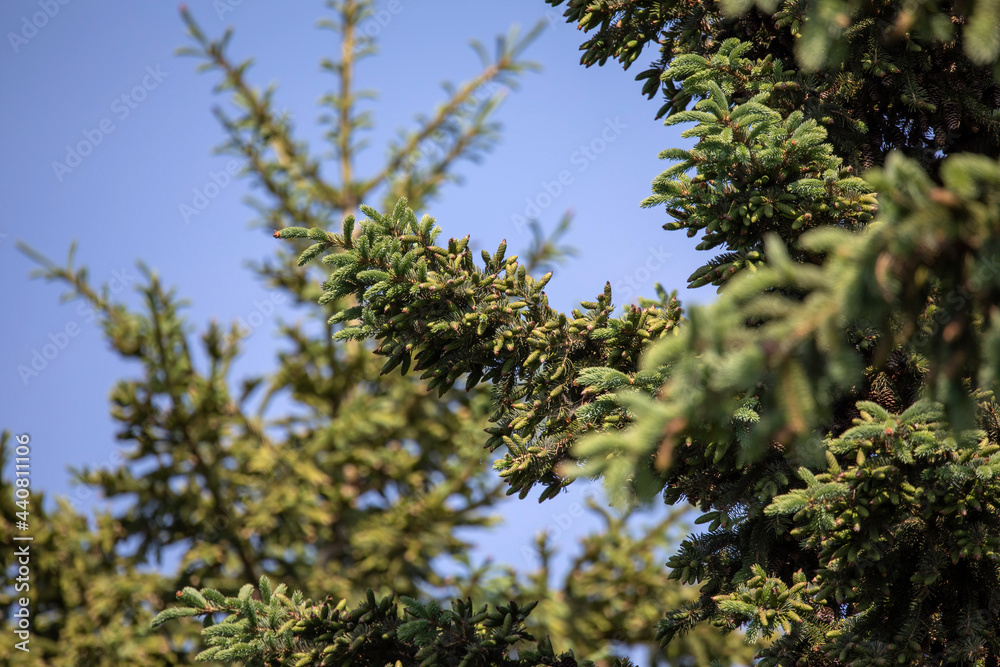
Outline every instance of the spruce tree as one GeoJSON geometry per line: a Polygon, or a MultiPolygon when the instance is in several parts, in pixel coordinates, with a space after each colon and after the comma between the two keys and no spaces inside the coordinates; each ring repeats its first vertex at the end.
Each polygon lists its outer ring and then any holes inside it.
{"type": "MultiPolygon", "coordinates": [[[[386,371],[421,372],[442,395],[458,383],[491,382],[494,406],[487,446],[506,452],[497,469],[512,491],[524,494],[538,483],[548,498],[579,476],[602,476],[612,496],[628,502],[687,501],[699,507],[709,530],[690,536],[670,558],[665,576],[701,586],[698,599],[677,608],[664,604],[658,634],[668,646],[706,624],[770,640],[757,656],[764,665],[1000,665],[1000,486],[1000,429],[995,398],[1000,342],[1000,253],[1000,11],[993,0],[971,2],[810,0],[611,2],[547,0],[588,33],[582,63],[634,62],[648,43],[659,44],[660,59],[639,76],[646,94],[665,96],[659,115],[697,141],[692,149],[667,148],[661,155],[674,163],[656,179],[645,205],[665,208],[668,230],[684,230],[716,254],[690,277],[691,287],[713,284],[721,293],[715,303],[681,312],[675,296],[663,293],[615,317],[610,288],[568,315],[550,308],[543,290],[551,275],[534,279],[502,245],[477,261],[464,239],[442,239],[433,218],[415,215],[404,200],[380,210],[362,205],[363,220],[348,216],[341,231],[286,226],[274,236],[311,242],[299,259],[327,264],[321,304],[355,296],[357,304],[336,314],[338,340],[375,340],[386,371]]],[[[298,664],[576,664],[570,657],[550,655],[548,643],[505,663],[489,650],[521,639],[522,607],[477,613],[460,603],[448,611],[404,600],[405,612],[385,598],[342,610],[281,599],[270,604],[226,601],[227,628],[209,633],[220,648],[253,638],[256,655],[275,656],[267,642],[315,641],[298,664]],[[285,625],[249,631],[246,618],[268,612],[285,625]]],[[[211,610],[190,589],[166,618],[211,610]]]]}
{"type": "MultiPolygon", "coordinates": [[[[457,596],[512,613],[509,629],[501,613],[497,630],[505,637],[549,636],[559,650],[599,660],[622,645],[656,647],[654,633],[662,599],[677,605],[696,599],[697,591],[659,577],[659,564],[684,520],[680,511],[663,516],[646,529],[638,530],[635,511],[613,512],[597,505],[588,510],[604,518],[604,527],[584,537],[583,549],[559,578],[552,571],[554,546],[539,542],[540,563],[534,572],[470,564],[468,530],[492,525],[503,487],[486,467],[480,435],[491,412],[489,390],[450,391],[440,401],[414,376],[379,375],[381,363],[363,343],[335,341],[329,318],[354,302],[336,299],[317,309],[321,264],[298,265],[299,251],[262,236],[276,254],[253,269],[259,278],[312,316],[301,324],[281,323],[274,371],[244,379],[232,372],[245,335],[237,324],[197,326],[184,316],[183,301],[151,271],[144,271],[140,308],[117,302],[70,259],[63,267],[26,248],[41,265],[40,276],[68,287],[67,297],[86,300],[95,309],[113,353],[134,363],[135,374],[118,382],[109,396],[125,459],[105,468],[74,471],[75,481],[116,504],[94,515],[32,495],[34,536],[32,659],[44,665],[192,665],[199,654],[214,665],[239,659],[248,664],[270,664],[330,644],[327,638],[296,640],[294,650],[258,635],[220,651],[217,637],[234,638],[232,624],[219,623],[230,606],[279,604],[286,589],[368,610],[373,595],[422,610],[429,622],[457,596]],[[172,604],[179,589],[186,604],[219,605],[203,619],[211,628],[203,641],[196,622],[151,626],[154,615],[168,608],[160,620],[179,614],[172,604]],[[440,564],[449,559],[458,564],[446,574],[440,564]],[[242,586],[265,581],[253,595],[242,586]],[[527,617],[534,600],[544,602],[527,617]]],[[[512,86],[531,65],[520,55],[533,36],[503,39],[497,59],[484,61],[482,74],[453,89],[439,110],[402,137],[380,169],[370,174],[357,172],[358,147],[370,117],[355,86],[357,61],[373,53],[375,42],[358,36],[372,2],[334,2],[326,26],[339,38],[341,56],[322,65],[334,75],[335,91],[323,99],[338,178],[323,180],[315,154],[295,139],[292,123],[272,106],[272,91],[256,91],[247,63],[233,61],[226,49],[229,36],[212,40],[184,13],[193,41],[185,52],[218,77],[235,110],[218,112],[230,140],[222,149],[246,161],[248,178],[263,187],[255,226],[271,230],[292,225],[339,229],[344,214],[372,196],[425,208],[438,199],[462,159],[483,154],[499,137],[492,115],[498,101],[487,84],[512,86]]],[[[748,660],[740,639],[707,628],[655,655],[694,667],[748,660]]],[[[566,218],[550,237],[538,230],[525,262],[533,270],[553,266],[565,253],[566,218]]],[[[0,479],[0,535],[16,535],[15,479],[0,479]]],[[[5,613],[17,610],[17,592],[6,588],[0,595],[5,613]]],[[[0,438],[0,465],[8,465],[14,443],[0,438]]],[[[0,661],[14,661],[20,653],[7,641],[0,648],[0,661]]],[[[455,628],[464,627],[469,603],[448,617],[455,628]]],[[[509,645],[500,641],[482,650],[490,660],[509,645]]],[[[273,631],[281,610],[257,616],[273,631]]],[[[427,635],[419,622],[407,631],[414,640],[427,635]]],[[[8,572],[16,563],[8,549],[0,561],[8,572]]]]}

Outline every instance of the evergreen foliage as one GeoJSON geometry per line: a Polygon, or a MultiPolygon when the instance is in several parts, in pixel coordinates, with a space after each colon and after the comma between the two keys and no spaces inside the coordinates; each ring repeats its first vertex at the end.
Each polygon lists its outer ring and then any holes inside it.
{"type": "Polygon", "coordinates": [[[556,656],[548,639],[538,642],[537,650],[519,650],[511,657],[512,646],[535,639],[526,629],[525,620],[537,603],[520,606],[515,602],[490,610],[487,605],[476,611],[469,600],[456,600],[448,610],[434,600],[425,604],[405,596],[400,599],[406,605],[401,611],[393,595],[377,599],[370,588],[364,601],[349,609],[346,598],[335,605],[331,598],[318,605],[302,598],[301,592],[286,597],[284,584],[272,590],[268,578],[262,577],[257,588],[259,600],[254,598],[254,587],[247,583],[236,598],[227,598],[216,590],[186,588],[178,593],[179,602],[189,606],[169,608],[157,617],[154,626],[185,616],[226,614],[224,621],[206,628],[203,635],[210,647],[197,656],[199,660],[240,661],[249,664],[274,664],[272,656],[282,656],[280,664],[328,666],[355,664],[452,664],[470,667],[477,665],[575,667],[578,663],[571,652],[556,656]]]}
{"type": "Polygon", "coordinates": [[[835,225],[855,232],[870,220],[876,205],[869,186],[835,155],[823,127],[797,109],[786,113],[778,100],[798,86],[780,62],[769,56],[755,63],[744,56],[752,46],[731,37],[708,57],[692,54],[678,56],[663,76],[682,82],[682,90],[692,97],[702,97],[693,110],[680,111],[667,118],[666,125],[698,122],[681,137],[699,137],[694,150],[667,149],[659,157],[679,161],[653,181],[654,195],[644,202],[645,207],[663,205],[675,220],[663,226],[667,230],[686,229],[688,236],[702,235],[699,251],[723,246],[727,250],[693,273],[688,286],[721,285],[744,268],[752,269],[764,262],[763,237],[776,232],[791,247],[797,260],[809,260],[796,243],[801,234],[818,226],[835,225]],[[731,98],[741,86],[751,96],[739,104],[731,98]]]}
{"type": "Polygon", "coordinates": [[[566,5],[565,17],[593,35],[581,46],[583,64],[589,66],[615,59],[628,68],[650,42],[659,45],[659,58],[637,77],[650,99],[661,91],[665,100],[657,117],[685,110],[694,99],[679,81],[663,75],[679,56],[690,54],[706,56],[731,37],[751,45],[746,56],[755,61],[769,56],[787,64],[798,63],[789,95],[781,106],[787,111],[798,110],[827,127],[835,154],[857,169],[881,165],[889,151],[899,150],[930,168],[944,153],[969,152],[996,155],[1000,144],[998,133],[1000,89],[994,77],[1000,40],[997,35],[1000,12],[993,0],[963,1],[916,0],[904,3],[893,0],[635,0],[624,2],[592,2],[588,0],[545,0],[552,6],[566,5]]]}
{"type": "MultiPolygon", "coordinates": [[[[107,511],[91,516],[80,513],[65,499],[59,499],[53,508],[47,501],[44,493],[33,490],[29,502],[34,537],[30,544],[31,572],[30,589],[18,591],[14,587],[16,573],[7,580],[12,584],[0,593],[0,604],[7,619],[13,618],[18,598],[29,592],[33,603],[30,647],[33,664],[66,667],[78,665],[110,666],[126,664],[161,666],[188,664],[178,647],[193,634],[181,626],[156,630],[150,628],[154,616],[174,594],[176,582],[155,572],[143,571],[135,560],[118,551],[126,537],[119,522],[107,511]]],[[[0,532],[7,544],[19,544],[9,538],[15,534],[15,516],[24,509],[16,504],[13,481],[5,478],[0,485],[3,492],[0,532]]],[[[0,645],[0,660],[9,665],[24,659],[23,653],[15,648],[12,640],[0,645]]],[[[7,431],[0,435],[0,464],[7,465],[13,451],[7,431]]],[[[5,572],[16,572],[17,561],[14,547],[7,549],[1,562],[5,572]]],[[[15,635],[5,621],[5,630],[12,639],[15,635]]]]}
{"type": "Polygon", "coordinates": [[[1000,568],[998,564],[1000,433],[995,395],[1000,354],[1000,279],[995,268],[1000,234],[1000,12],[993,0],[964,3],[832,0],[611,2],[567,1],[566,18],[593,33],[583,47],[585,65],[616,58],[628,67],[649,41],[660,44],[660,61],[641,75],[647,95],[665,94],[667,123],[693,122],[694,149],[663,152],[677,163],[655,179],[649,206],[663,205],[674,219],[665,226],[702,236],[701,249],[722,251],[690,277],[691,285],[718,285],[719,300],[681,315],[674,296],[613,316],[609,290],[571,317],[549,310],[542,288],[500,250],[476,266],[463,239],[436,246],[433,218],[419,218],[401,201],[383,213],[366,207],[355,237],[350,216],[342,233],[298,227],[280,229],[276,237],[313,240],[302,261],[323,257],[333,271],[322,285],[322,302],[354,294],[358,303],[334,316],[343,338],[377,338],[388,371],[413,364],[443,390],[465,376],[493,381],[495,407],[488,446],[507,446],[500,470],[514,493],[542,482],[544,500],[577,475],[603,475],[611,496],[696,504],[709,530],[689,537],[668,560],[669,578],[701,586],[697,599],[673,608],[665,604],[658,637],[667,645],[708,624],[771,641],[757,653],[761,666],[1000,665],[1000,568]]]}
{"type": "MultiPolygon", "coordinates": [[[[60,266],[25,248],[41,264],[39,275],[69,288],[66,297],[84,300],[93,309],[111,350],[136,370],[111,389],[111,412],[124,448],[102,464],[72,473],[83,492],[114,501],[113,509],[95,514],[33,494],[34,533],[32,658],[43,665],[189,665],[205,650],[208,663],[293,664],[316,654],[317,664],[345,664],[331,636],[374,639],[427,613],[441,633],[419,632],[419,623],[383,644],[405,665],[425,646],[434,646],[442,659],[470,654],[453,633],[466,631],[489,664],[530,664],[528,634],[541,640],[529,646],[551,664],[604,661],[627,645],[654,648],[657,659],[692,667],[748,662],[751,653],[736,634],[726,638],[707,626],[666,650],[656,648],[655,627],[664,599],[677,606],[698,596],[696,590],[664,579],[656,568],[684,528],[680,513],[671,513],[640,531],[632,513],[588,509],[604,518],[604,527],[584,537],[583,552],[556,576],[549,542],[539,543],[539,567],[533,572],[470,564],[467,554],[478,531],[492,525],[503,488],[488,470],[480,432],[491,411],[488,389],[448,390],[439,401],[419,379],[392,374],[379,378],[380,361],[365,344],[334,339],[329,317],[356,304],[348,297],[316,308],[322,264],[297,265],[299,252],[274,243],[275,255],[253,267],[264,286],[305,309],[302,323],[275,322],[279,346],[272,371],[242,378],[233,370],[247,334],[236,323],[197,325],[184,315],[184,302],[151,271],[144,271],[137,307],[122,304],[72,261],[60,266]],[[203,638],[198,622],[162,622],[176,616],[176,590],[217,589],[203,638]],[[397,609],[398,622],[383,614],[384,626],[332,626],[369,613],[368,590],[397,609]],[[294,609],[279,605],[278,585],[267,603],[263,580],[304,592],[294,609]],[[304,626],[251,626],[243,614],[248,604],[268,624],[271,610],[304,626]],[[474,620],[480,609],[448,603],[457,598],[489,604],[488,616],[474,620]],[[327,598],[346,601],[343,610],[320,616],[327,598]],[[236,596],[248,581],[260,586],[249,600],[236,596]],[[295,634],[291,652],[280,642],[295,634]],[[167,571],[166,553],[179,561],[167,571]]],[[[390,148],[385,163],[370,173],[357,172],[357,155],[370,119],[360,104],[369,94],[355,89],[357,59],[373,52],[374,43],[357,37],[373,3],[333,2],[329,27],[346,47],[340,60],[325,62],[337,91],[323,98],[337,170],[332,181],[320,177],[320,160],[294,137],[294,123],[272,107],[273,91],[253,88],[246,62],[233,62],[226,50],[227,37],[210,41],[187,15],[195,45],[186,51],[221,77],[220,89],[233,97],[233,108],[217,112],[229,139],[222,151],[245,159],[247,175],[264,192],[256,225],[271,230],[292,225],[339,230],[344,216],[363,199],[404,197],[421,208],[440,197],[442,186],[455,179],[459,160],[480,155],[497,141],[495,84],[513,85],[532,66],[519,56],[528,38],[501,40],[499,53],[470,81],[451,88],[439,110],[422,118],[390,148]]],[[[537,231],[523,264],[533,270],[556,264],[565,254],[566,218],[550,238],[537,231]]],[[[14,479],[0,479],[0,537],[15,535],[14,479]]],[[[359,664],[384,664],[365,641],[349,650],[359,664]]],[[[10,587],[0,591],[0,607],[10,619],[19,595],[10,587]]],[[[8,641],[0,645],[0,662],[14,661],[19,652],[8,641]]],[[[17,564],[10,548],[0,558],[6,572],[17,564]]],[[[0,442],[0,465],[11,455],[6,436],[0,442]]],[[[180,602],[204,611],[203,602],[180,602]]]]}
{"type": "Polygon", "coordinates": [[[492,256],[483,250],[483,269],[476,267],[466,239],[450,239],[446,248],[434,244],[440,230],[429,215],[418,220],[402,198],[388,217],[363,206],[370,219],[362,222],[355,240],[353,215],[346,218],[342,234],[292,226],[274,233],[277,238],[315,240],[298,259],[302,265],[328,251],[322,262],[334,268],[320,302],[355,296],[360,305],[340,311],[330,319],[332,325],[359,318],[361,326],[347,326],[335,333],[335,339],[379,339],[376,353],[389,357],[381,371],[384,375],[399,366],[404,375],[412,363],[441,395],[465,374],[467,390],[484,380],[493,382],[495,411],[487,447],[507,446],[508,453],[496,466],[513,491],[525,497],[537,480],[546,485],[540,500],[556,494],[564,482],[552,469],[554,462],[566,457],[567,446],[580,430],[621,421],[621,407],[600,401],[601,395],[624,384],[651,387],[662,382],[662,376],[635,374],[637,359],[645,345],[671,329],[680,318],[675,299],[662,294],[660,304],[631,309],[620,318],[611,318],[611,285],[592,302],[586,302],[569,317],[551,310],[543,289],[553,273],[534,281],[517,262],[517,256],[507,258],[505,241],[492,256]]]}

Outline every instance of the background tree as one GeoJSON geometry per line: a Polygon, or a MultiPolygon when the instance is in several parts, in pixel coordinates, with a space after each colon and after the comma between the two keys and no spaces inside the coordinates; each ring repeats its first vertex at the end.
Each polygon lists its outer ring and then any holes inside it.
{"type": "MultiPolygon", "coordinates": [[[[529,619],[528,630],[550,634],[557,645],[599,659],[611,644],[655,646],[651,630],[659,613],[653,599],[692,600],[696,593],[653,575],[680,524],[679,514],[664,516],[642,531],[630,515],[593,509],[606,517],[606,529],[586,537],[584,550],[558,580],[550,568],[554,547],[546,543],[537,573],[473,566],[467,558],[470,542],[455,531],[489,527],[502,487],[487,471],[480,433],[490,411],[488,390],[449,392],[442,402],[428,396],[425,383],[395,376],[379,378],[379,362],[365,345],[333,341],[329,317],[351,303],[347,298],[313,310],[307,324],[281,324],[282,343],[273,373],[238,379],[231,370],[247,331],[211,322],[196,333],[182,312],[183,302],[150,271],[145,271],[141,307],[132,309],[89,281],[86,269],[57,265],[26,249],[42,265],[41,276],[68,286],[67,298],[83,299],[96,311],[112,350],[141,370],[115,386],[110,397],[120,439],[131,445],[124,461],[111,467],[75,471],[77,481],[115,502],[112,509],[91,518],[64,504],[45,512],[43,496],[32,497],[34,534],[33,661],[52,665],[190,664],[201,649],[195,624],[174,624],[166,631],[150,629],[151,618],[184,586],[211,587],[234,595],[243,583],[265,575],[310,595],[362,602],[369,587],[382,596],[391,592],[429,601],[460,595],[501,604],[547,599],[529,619]],[[596,592],[620,585],[629,586],[613,596],[596,592]]],[[[335,227],[361,200],[406,197],[420,206],[436,199],[462,159],[483,155],[500,136],[492,118],[501,91],[532,66],[520,56],[532,36],[502,40],[497,59],[485,58],[480,75],[454,89],[441,108],[392,146],[384,165],[369,175],[357,168],[362,131],[374,120],[359,106],[370,92],[356,89],[356,61],[374,52],[374,43],[358,35],[372,2],[337,2],[326,25],[339,38],[340,57],[322,64],[334,77],[334,92],[323,98],[336,179],[320,178],[320,161],[295,139],[289,118],[272,107],[272,90],[257,92],[247,79],[247,63],[233,62],[224,49],[228,40],[209,41],[185,13],[195,45],[186,51],[222,77],[221,89],[232,95],[233,109],[216,111],[231,140],[222,149],[246,160],[248,175],[261,186],[267,200],[256,202],[259,226],[269,231],[292,224],[335,227]]],[[[315,305],[321,268],[297,265],[298,253],[272,241],[276,256],[252,268],[263,282],[296,303],[315,305]]],[[[705,666],[712,659],[738,660],[749,655],[739,644],[708,632],[653,659],[705,666]]],[[[566,219],[548,239],[538,229],[526,262],[539,269],[565,255],[566,219]]],[[[17,533],[12,479],[2,482],[4,537],[17,533]]],[[[0,603],[6,611],[16,608],[16,592],[4,589],[0,603]]],[[[11,661],[19,653],[5,643],[0,657],[11,661]]],[[[12,444],[4,440],[0,455],[9,457],[12,444]]],[[[7,553],[4,568],[16,566],[7,553]]]]}
{"type": "MultiPolygon", "coordinates": [[[[284,228],[276,237],[312,239],[302,261],[320,257],[333,269],[321,300],[354,294],[360,304],[337,317],[347,325],[336,337],[377,340],[388,367],[421,370],[442,393],[464,375],[491,380],[496,388],[491,443],[508,451],[497,467],[516,492],[542,482],[547,497],[579,475],[603,475],[612,494],[697,503],[710,532],[688,538],[669,563],[671,578],[702,585],[697,602],[666,611],[659,634],[666,644],[707,622],[723,628],[745,627],[748,638],[775,638],[759,655],[762,665],[999,664],[998,478],[1000,461],[995,395],[998,368],[998,153],[1000,18],[994,3],[729,2],[567,2],[566,16],[596,34],[584,45],[586,65],[615,57],[629,65],[646,42],[659,42],[663,60],[645,74],[648,95],[665,90],[667,123],[689,123],[695,147],[663,151],[675,164],[656,179],[647,205],[664,205],[674,219],[665,226],[702,237],[701,249],[722,251],[690,277],[691,285],[716,284],[722,295],[712,306],[691,309],[683,322],[675,299],[666,295],[614,318],[610,289],[569,316],[550,309],[543,288],[549,276],[534,281],[501,246],[477,264],[463,239],[440,242],[433,218],[419,218],[402,202],[383,212],[366,207],[357,234],[349,217],[342,234],[306,228],[284,228]]],[[[412,602],[401,617],[388,600],[329,615],[305,603],[261,605],[287,624],[276,628],[239,626],[255,609],[229,601],[222,606],[233,615],[224,630],[205,633],[220,647],[252,637],[259,652],[318,626],[332,635],[302,652],[303,664],[324,664],[322,655],[380,660],[382,650],[408,652],[429,664],[475,664],[484,649],[516,639],[523,609],[480,618],[458,606],[449,616],[412,602]],[[480,621],[474,641],[457,642],[455,633],[480,621]],[[372,631],[355,623],[376,617],[372,631]]],[[[192,590],[184,593],[188,605],[162,618],[204,611],[192,590]]],[[[570,662],[543,651],[525,664],[570,662]]]]}

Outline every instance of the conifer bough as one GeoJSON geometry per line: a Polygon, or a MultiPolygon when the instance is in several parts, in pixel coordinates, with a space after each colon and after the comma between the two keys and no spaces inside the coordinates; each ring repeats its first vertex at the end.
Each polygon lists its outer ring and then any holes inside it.
{"type": "Polygon", "coordinates": [[[493,382],[496,408],[487,447],[507,446],[507,455],[495,465],[515,493],[525,496],[537,481],[545,485],[540,501],[555,494],[568,482],[555,466],[567,457],[569,445],[580,433],[619,425],[628,420],[627,412],[609,391],[623,387],[651,390],[663,383],[660,372],[638,373],[638,358],[647,345],[673,329],[682,316],[676,297],[660,291],[660,300],[629,307],[622,316],[613,319],[610,283],[596,299],[567,315],[551,309],[544,288],[553,275],[551,271],[535,281],[514,256],[506,257],[506,241],[492,254],[482,251],[483,267],[477,267],[466,238],[449,240],[446,248],[434,244],[440,232],[429,215],[418,220],[402,198],[388,216],[362,205],[366,216],[355,239],[353,215],[346,218],[342,234],[293,226],[273,233],[281,239],[307,238],[316,241],[300,255],[300,266],[327,252],[322,261],[334,269],[323,286],[322,304],[353,295],[359,304],[335,314],[330,322],[348,324],[334,335],[339,339],[377,339],[376,353],[388,357],[382,374],[396,369],[422,371],[429,387],[443,394],[465,374],[467,389],[483,380],[493,382]]]}
{"type": "MultiPolygon", "coordinates": [[[[261,656],[268,656],[268,663],[302,667],[337,667],[341,665],[455,665],[459,667],[593,667],[592,661],[578,661],[571,650],[557,655],[548,637],[538,640],[526,629],[525,621],[538,602],[474,608],[471,600],[455,600],[449,609],[434,600],[426,603],[401,595],[402,610],[394,595],[377,598],[370,587],[363,601],[351,608],[345,598],[336,604],[331,598],[313,603],[298,592],[288,596],[284,584],[272,589],[269,578],[261,577],[256,588],[250,583],[242,587],[237,597],[226,597],[217,590],[186,588],[176,594],[183,607],[174,607],[157,616],[154,627],[178,618],[226,613],[226,619],[205,629],[202,635],[210,647],[197,655],[197,661],[246,662],[259,665],[261,656]],[[525,649],[525,642],[536,643],[534,649],[525,649]],[[244,640],[234,644],[236,635],[244,640]]],[[[631,667],[628,660],[619,663],[619,667],[631,667]]]]}

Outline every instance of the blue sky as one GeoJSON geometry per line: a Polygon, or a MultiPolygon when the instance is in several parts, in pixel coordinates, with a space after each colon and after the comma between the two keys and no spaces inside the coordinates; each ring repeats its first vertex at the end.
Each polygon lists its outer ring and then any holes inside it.
{"type": "MultiPolygon", "coordinates": [[[[4,315],[0,372],[0,428],[31,435],[33,450],[32,487],[68,496],[84,509],[99,500],[69,485],[68,466],[116,464],[120,452],[106,400],[114,381],[137,371],[110,352],[95,321],[78,302],[59,304],[62,287],[27,277],[35,265],[13,246],[18,239],[61,263],[72,241],[78,241],[77,263],[88,266],[93,283],[108,283],[114,299],[135,304],[134,287],[142,281],[134,263],[144,261],[191,303],[185,314],[197,329],[213,318],[223,322],[249,317],[270,294],[243,265],[273,252],[273,238],[247,226],[255,214],[243,201],[251,191],[249,180],[232,179],[198,215],[185,220],[182,210],[233,159],[212,153],[225,137],[209,108],[226,101],[214,95],[215,74],[197,74],[195,60],[173,55],[187,40],[175,3],[8,0],[0,4],[0,75],[5,102],[0,109],[0,195],[6,203],[0,226],[0,310],[4,315]],[[23,372],[44,349],[50,357],[37,375],[23,372]],[[68,159],[67,147],[93,143],[91,153],[68,159]]],[[[514,23],[526,29],[542,20],[548,26],[524,56],[541,64],[544,70],[524,76],[521,88],[506,98],[496,118],[504,126],[502,143],[480,164],[461,164],[462,185],[448,185],[430,210],[449,237],[471,234],[475,244],[493,249],[505,237],[513,251],[527,247],[529,232],[515,224],[516,216],[535,216],[548,228],[569,208],[576,212],[569,241],[580,254],[557,271],[547,290],[554,306],[566,309],[599,293],[608,279],[618,287],[616,304],[653,292],[653,282],[684,291],[685,279],[701,262],[684,234],[664,232],[665,211],[638,207],[665,164],[656,158],[660,149],[683,144],[678,131],[652,119],[661,101],[646,101],[632,77],[646,65],[642,59],[627,73],[614,64],[586,69],[578,64],[581,34],[541,0],[434,0],[397,0],[401,9],[378,28],[379,53],[359,66],[358,85],[379,92],[370,107],[376,124],[361,168],[378,165],[397,130],[413,127],[416,112],[431,113],[445,98],[441,81],[460,82],[477,74],[480,62],[467,43],[474,38],[489,46],[514,23]]],[[[193,1],[188,4],[204,30],[213,37],[232,25],[231,56],[256,60],[248,78],[260,86],[276,83],[276,107],[289,110],[296,137],[310,141],[315,154],[324,151],[317,101],[333,81],[317,64],[337,50],[334,33],[313,27],[326,12],[321,2],[193,1]]],[[[578,483],[571,492],[540,506],[528,501],[506,505],[507,525],[479,542],[479,553],[525,568],[522,552],[538,529],[562,527],[569,509],[589,491],[578,483]]],[[[274,317],[248,339],[235,376],[274,368],[274,317]]],[[[301,315],[279,303],[274,314],[290,321],[301,315]]],[[[569,532],[578,533],[590,524],[574,518],[569,532]]]]}

